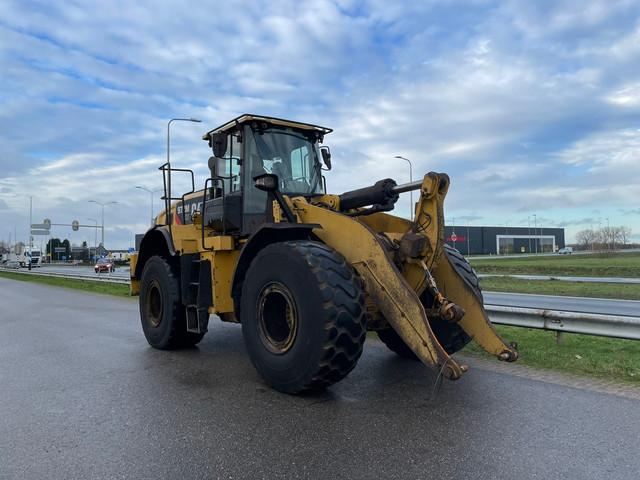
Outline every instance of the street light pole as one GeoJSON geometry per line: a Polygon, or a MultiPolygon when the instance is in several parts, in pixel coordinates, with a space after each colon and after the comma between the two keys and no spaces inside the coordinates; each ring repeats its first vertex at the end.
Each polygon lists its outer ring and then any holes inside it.
{"type": "Polygon", "coordinates": [[[538,251],[538,247],[537,228],[537,218],[536,214],[533,214],[534,220],[534,228],[535,246],[535,252],[537,255],[538,251]]]}
{"type": "Polygon", "coordinates": [[[162,189],[153,190],[143,186],[136,186],[135,188],[143,190],[149,193],[150,195],[150,210],[151,226],[153,226],[155,222],[155,219],[153,213],[153,194],[162,190],[162,189]]]}
{"type": "Polygon", "coordinates": [[[91,218],[87,218],[87,220],[92,221],[95,223],[94,236],[94,257],[97,257],[97,230],[98,228],[97,223],[98,223],[96,219],[91,218]]]}
{"type": "Polygon", "coordinates": [[[102,207],[101,212],[101,244],[104,249],[104,237],[105,233],[104,228],[104,207],[108,205],[115,204],[119,203],[115,201],[112,201],[104,203],[93,200],[89,200],[89,203],[94,203],[101,206],[102,207]]]}
{"type": "MultiPolygon", "coordinates": [[[[201,123],[201,120],[193,118],[173,118],[168,121],[167,126],[167,153],[167,167],[169,170],[169,174],[167,177],[167,191],[165,199],[165,211],[169,212],[171,204],[171,185],[170,162],[170,127],[173,121],[177,121],[192,122],[197,123],[201,123]]],[[[165,220],[170,224],[170,219],[168,218],[165,220]]]]}
{"type": "MultiPolygon", "coordinates": [[[[413,182],[412,173],[412,164],[410,160],[404,157],[397,155],[393,158],[401,159],[405,161],[409,164],[409,167],[410,183],[413,182]]],[[[414,211],[413,194],[413,190],[411,190],[410,193],[410,199],[411,205],[410,209],[411,219],[413,222],[414,218],[414,211]]]]}

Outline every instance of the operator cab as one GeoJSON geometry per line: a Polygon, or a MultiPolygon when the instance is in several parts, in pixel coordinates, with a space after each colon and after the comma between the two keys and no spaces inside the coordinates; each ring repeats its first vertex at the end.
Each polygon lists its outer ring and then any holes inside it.
{"type": "Polygon", "coordinates": [[[273,174],[278,177],[278,189],[283,194],[291,196],[312,196],[324,193],[324,184],[322,175],[323,163],[328,171],[331,165],[328,147],[319,147],[325,135],[333,130],[328,128],[269,117],[245,114],[207,133],[203,137],[213,150],[213,156],[208,160],[211,177],[205,189],[206,198],[203,215],[204,223],[215,230],[231,233],[252,234],[263,224],[272,220],[267,192],[256,188],[254,179],[260,175],[273,174]]]}

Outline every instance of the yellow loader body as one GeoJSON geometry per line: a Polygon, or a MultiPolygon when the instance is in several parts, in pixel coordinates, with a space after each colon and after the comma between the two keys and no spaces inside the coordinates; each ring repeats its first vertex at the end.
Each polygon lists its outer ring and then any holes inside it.
{"type": "MultiPolygon", "coordinates": [[[[217,155],[211,158],[212,177],[202,190],[190,192],[171,204],[156,218],[156,224],[144,237],[138,253],[131,256],[131,292],[140,296],[141,322],[150,345],[162,349],[197,343],[207,331],[209,314],[218,315],[223,321],[240,322],[251,359],[264,378],[277,389],[290,393],[327,386],[348,374],[361,354],[365,330],[375,330],[390,348],[438,369],[447,379],[459,379],[467,369],[451,356],[471,339],[500,360],[516,361],[518,352],[499,337],[487,317],[475,274],[459,253],[444,243],[444,201],[449,185],[448,175],[430,172],[420,182],[399,186],[389,179],[366,188],[339,195],[327,194],[312,182],[319,171],[320,153],[312,151],[329,129],[299,123],[246,115],[204,135],[217,155]],[[400,192],[420,190],[413,221],[388,214],[400,192]],[[234,141],[244,143],[239,153],[229,155],[229,163],[238,162],[243,188],[234,190],[234,175],[220,175],[220,167],[234,141]],[[246,199],[260,191],[266,206],[262,222],[245,214],[259,202],[246,199]],[[271,173],[254,172],[268,163],[255,161],[270,156],[271,173]],[[300,157],[300,173],[292,174],[303,146],[309,154],[300,157]],[[258,154],[252,152],[249,142],[253,136],[258,154]],[[304,188],[312,190],[306,194],[295,193],[304,188]],[[288,154],[290,180],[286,180],[288,154]]],[[[162,166],[163,174],[171,175],[171,166],[162,166]]],[[[325,163],[330,167],[329,157],[322,153],[325,163]]],[[[164,198],[174,200],[169,189],[164,198]]]]}

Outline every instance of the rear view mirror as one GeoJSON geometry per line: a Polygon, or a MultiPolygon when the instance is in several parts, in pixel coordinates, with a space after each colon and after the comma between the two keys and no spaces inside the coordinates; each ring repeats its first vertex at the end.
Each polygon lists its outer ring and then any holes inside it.
{"type": "Polygon", "coordinates": [[[219,158],[224,158],[227,148],[227,138],[228,138],[227,134],[221,133],[214,133],[210,135],[210,145],[212,148],[214,155],[219,158]]]}
{"type": "Polygon", "coordinates": [[[332,166],[331,161],[331,154],[330,150],[328,146],[322,146],[320,148],[322,156],[323,162],[326,166],[326,170],[331,170],[332,166]]]}

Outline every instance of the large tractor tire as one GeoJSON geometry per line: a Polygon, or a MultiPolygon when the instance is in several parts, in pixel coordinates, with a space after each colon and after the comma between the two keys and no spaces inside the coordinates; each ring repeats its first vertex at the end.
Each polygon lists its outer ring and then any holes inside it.
{"type": "MultiPolygon", "coordinates": [[[[429,324],[435,336],[448,354],[452,354],[463,349],[472,339],[456,324],[448,322],[439,318],[429,318],[429,324]]],[[[482,301],[482,295],[477,275],[471,266],[459,251],[445,243],[444,247],[445,253],[456,270],[471,287],[482,301]]],[[[380,339],[391,350],[400,356],[406,358],[418,360],[415,354],[391,327],[377,332],[380,339]]],[[[421,302],[425,308],[431,308],[433,303],[433,296],[425,289],[420,298],[421,302]]]]}
{"type": "Polygon", "coordinates": [[[152,256],[145,264],[141,278],[139,302],[142,327],[145,336],[148,342],[152,347],[160,349],[173,349],[196,345],[203,337],[205,333],[197,334],[191,333],[186,331],[185,309],[180,300],[180,291],[178,278],[164,258],[157,256],[152,256]]]}
{"type": "Polygon", "coordinates": [[[269,245],[259,252],[253,260],[245,276],[240,299],[240,315],[244,340],[252,363],[269,385],[282,392],[294,394],[309,390],[321,390],[343,379],[355,366],[361,354],[366,335],[366,320],[361,282],[352,268],[339,253],[322,243],[311,241],[289,241],[269,245]]]}

